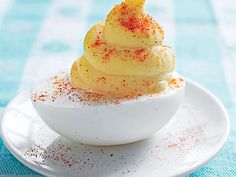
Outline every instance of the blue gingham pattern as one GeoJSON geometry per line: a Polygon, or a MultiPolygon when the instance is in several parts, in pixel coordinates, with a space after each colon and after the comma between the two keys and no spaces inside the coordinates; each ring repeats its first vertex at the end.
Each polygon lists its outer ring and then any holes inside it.
{"type": "MultiPolygon", "coordinates": [[[[38,1],[30,0],[0,0],[0,115],[9,102],[19,90],[29,86],[33,83],[43,79],[56,72],[69,68],[73,61],[83,53],[83,39],[86,32],[92,25],[99,21],[103,21],[106,15],[113,6],[119,2],[119,0],[114,0],[110,1],[104,0],[42,0],[38,1]]],[[[229,138],[225,146],[217,156],[205,166],[189,176],[193,177],[204,176],[210,177],[223,176],[236,176],[236,90],[236,4],[236,0],[228,0],[226,1],[218,0],[146,0],[146,10],[154,16],[163,26],[165,30],[165,43],[174,47],[177,55],[177,69],[181,74],[199,82],[212,91],[225,105],[230,115],[232,127],[229,138]]],[[[23,165],[14,158],[5,147],[0,138],[0,176],[41,176],[23,165]]]]}

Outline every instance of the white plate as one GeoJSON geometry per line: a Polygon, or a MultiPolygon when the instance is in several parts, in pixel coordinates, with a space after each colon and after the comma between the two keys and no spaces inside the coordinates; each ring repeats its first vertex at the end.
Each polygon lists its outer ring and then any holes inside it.
{"type": "Polygon", "coordinates": [[[200,86],[188,81],[186,87],[186,93],[183,105],[174,118],[160,131],[152,137],[146,140],[131,144],[119,146],[101,147],[77,144],[61,137],[48,128],[40,119],[33,108],[29,96],[29,92],[22,92],[9,104],[2,119],[2,123],[1,128],[3,141],[7,147],[17,159],[30,168],[46,176],[72,176],[95,177],[105,176],[113,177],[130,176],[135,177],[180,176],[188,174],[199,168],[215,156],[221,148],[226,140],[229,130],[229,121],[227,113],[222,104],[211,94],[200,86]]]}

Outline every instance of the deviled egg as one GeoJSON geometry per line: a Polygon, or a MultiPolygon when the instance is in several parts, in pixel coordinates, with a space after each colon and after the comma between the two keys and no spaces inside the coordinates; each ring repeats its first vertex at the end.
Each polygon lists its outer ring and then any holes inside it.
{"type": "Polygon", "coordinates": [[[141,140],[150,136],[159,130],[174,116],[180,105],[184,95],[185,81],[175,70],[175,56],[171,47],[162,45],[164,34],[162,27],[149,15],[144,12],[144,0],[126,0],[113,8],[104,23],[97,24],[90,29],[87,34],[84,41],[84,53],[80,58],[76,60],[72,66],[70,74],[62,73],[56,75],[50,79],[38,85],[32,91],[32,101],[36,110],[45,123],[52,129],[61,135],[79,142],[95,145],[113,145],[129,143],[141,140]]]}

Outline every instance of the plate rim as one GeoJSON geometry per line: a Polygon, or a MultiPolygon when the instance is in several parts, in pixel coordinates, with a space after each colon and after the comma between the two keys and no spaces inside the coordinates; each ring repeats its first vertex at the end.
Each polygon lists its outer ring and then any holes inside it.
{"type": "MultiPolygon", "coordinates": [[[[209,153],[208,158],[201,158],[197,164],[191,167],[184,171],[182,171],[174,175],[174,177],[177,177],[189,174],[199,169],[213,159],[219,152],[223,147],[229,135],[230,129],[230,121],[228,113],[225,107],[219,98],[218,98],[206,88],[197,82],[190,79],[185,79],[186,81],[186,86],[191,85],[204,92],[210,97],[211,97],[221,110],[226,123],[225,128],[225,130],[221,140],[218,146],[213,150],[209,153]]],[[[24,92],[30,92],[28,91],[30,90],[26,89],[25,90],[18,93],[9,103],[6,107],[0,121],[0,139],[1,137],[4,144],[13,156],[24,165],[34,171],[42,175],[48,176],[51,177],[56,177],[56,176],[55,172],[49,170],[38,166],[38,165],[29,162],[19,154],[17,152],[16,148],[14,148],[4,135],[4,127],[3,127],[5,119],[5,115],[12,103],[14,99],[24,92]]]]}

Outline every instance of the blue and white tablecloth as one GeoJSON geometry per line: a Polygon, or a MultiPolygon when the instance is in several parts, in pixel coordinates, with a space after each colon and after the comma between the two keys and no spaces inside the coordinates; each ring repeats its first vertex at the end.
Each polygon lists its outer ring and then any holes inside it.
{"type": "MultiPolygon", "coordinates": [[[[0,117],[8,103],[18,91],[56,72],[69,68],[74,60],[82,54],[82,49],[83,39],[86,32],[92,25],[99,21],[103,21],[106,15],[112,7],[121,0],[36,0],[0,0],[0,117]]],[[[215,177],[236,176],[236,109],[235,105],[236,101],[236,0],[146,0],[146,10],[156,18],[163,26],[165,30],[165,43],[174,47],[177,55],[177,70],[182,74],[201,83],[219,97],[226,107],[229,113],[232,125],[230,135],[226,144],[219,154],[209,163],[190,176],[195,177],[200,176],[215,177]]],[[[13,157],[5,147],[0,138],[0,176],[41,176],[24,166],[13,157]]]]}

